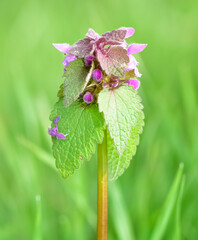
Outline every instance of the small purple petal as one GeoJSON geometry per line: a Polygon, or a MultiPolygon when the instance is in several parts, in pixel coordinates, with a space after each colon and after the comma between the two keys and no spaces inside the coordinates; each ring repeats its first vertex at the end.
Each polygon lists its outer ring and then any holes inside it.
{"type": "Polygon", "coordinates": [[[68,54],[71,47],[69,44],[65,43],[66,44],[53,44],[53,45],[58,51],[68,54]]]}
{"type": "Polygon", "coordinates": [[[75,55],[69,54],[68,54],[64,59],[62,63],[65,67],[69,65],[70,63],[71,62],[77,59],[75,55]]]}
{"type": "Polygon", "coordinates": [[[52,128],[48,128],[48,134],[59,139],[65,139],[66,137],[67,136],[63,134],[58,132],[58,129],[57,124],[59,120],[59,116],[58,115],[54,121],[55,127],[51,129],[52,128]]]}
{"type": "Polygon", "coordinates": [[[127,71],[135,69],[138,64],[138,63],[135,58],[134,56],[130,55],[129,56],[129,63],[127,65],[126,71],[127,71]]]}
{"type": "Polygon", "coordinates": [[[56,125],[55,127],[51,129],[50,127],[48,130],[48,134],[52,136],[56,136],[58,132],[58,129],[56,125]]]}
{"type": "Polygon", "coordinates": [[[103,83],[102,87],[103,85],[103,88],[105,88],[107,87],[107,83],[103,83]]]}
{"type": "Polygon", "coordinates": [[[91,103],[93,100],[93,95],[91,93],[87,92],[83,97],[84,102],[89,103],[91,103]]]}
{"type": "Polygon", "coordinates": [[[136,66],[134,70],[136,77],[141,77],[142,75],[143,74],[139,73],[139,71],[137,67],[136,66]]]}
{"type": "Polygon", "coordinates": [[[140,82],[136,79],[128,79],[127,83],[129,83],[127,84],[133,86],[133,87],[135,90],[139,88],[140,84],[140,82]]]}
{"type": "Polygon", "coordinates": [[[134,28],[129,28],[123,27],[118,29],[122,30],[126,30],[127,32],[125,38],[129,38],[130,37],[134,34],[135,30],[134,28]]]}
{"type": "Polygon", "coordinates": [[[94,57],[93,56],[89,56],[85,58],[84,61],[87,66],[91,66],[92,62],[94,59],[94,57]]]}
{"type": "Polygon", "coordinates": [[[59,120],[60,117],[58,115],[54,121],[54,124],[57,124],[59,120]]]}
{"type": "Polygon", "coordinates": [[[116,82],[112,84],[113,87],[117,87],[118,86],[118,82],[116,82]]]}
{"type": "Polygon", "coordinates": [[[61,133],[57,133],[56,137],[59,139],[66,139],[66,135],[65,135],[61,133]]]}
{"type": "Polygon", "coordinates": [[[128,49],[128,55],[131,54],[137,53],[143,51],[144,49],[147,45],[148,44],[131,44],[128,49]]]}
{"type": "Polygon", "coordinates": [[[92,74],[92,78],[97,82],[101,82],[102,78],[103,78],[103,74],[102,73],[99,69],[95,69],[92,74]]]}

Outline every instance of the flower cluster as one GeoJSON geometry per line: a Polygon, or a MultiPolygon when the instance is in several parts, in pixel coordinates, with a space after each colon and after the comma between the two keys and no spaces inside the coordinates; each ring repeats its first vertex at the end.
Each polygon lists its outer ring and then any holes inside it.
{"type": "Polygon", "coordinates": [[[55,127],[51,128],[53,129],[49,128],[48,130],[48,134],[52,136],[57,138],[58,139],[66,139],[66,135],[63,134],[58,132],[58,129],[57,124],[59,120],[59,115],[54,121],[55,127]]]}
{"type": "Polygon", "coordinates": [[[69,64],[77,59],[83,59],[86,66],[91,66],[94,61],[95,70],[93,70],[92,75],[91,82],[87,86],[83,93],[79,96],[87,103],[93,102],[99,91],[106,87],[113,88],[117,88],[125,84],[131,85],[134,89],[138,89],[140,84],[137,78],[141,77],[137,67],[138,63],[133,55],[134,54],[143,51],[147,44],[138,44],[134,43],[128,46],[126,39],[130,37],[134,34],[135,30],[132,28],[126,28],[124,27],[119,29],[111,31],[101,35],[97,34],[93,29],[89,29],[88,33],[87,33],[85,38],[78,41],[72,46],[66,43],[62,44],[53,44],[55,48],[62,52],[66,54],[65,58],[62,63],[64,66],[64,71],[66,71],[69,64]]]}

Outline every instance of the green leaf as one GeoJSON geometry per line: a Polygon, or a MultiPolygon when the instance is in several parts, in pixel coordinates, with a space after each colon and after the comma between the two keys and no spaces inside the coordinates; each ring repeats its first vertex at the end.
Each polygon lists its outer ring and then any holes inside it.
{"type": "Polygon", "coordinates": [[[113,47],[104,55],[101,51],[97,51],[97,57],[100,64],[102,68],[106,73],[108,75],[114,75],[120,77],[124,77],[125,73],[125,70],[129,61],[129,58],[127,54],[127,50],[121,47],[113,47]]]}
{"type": "Polygon", "coordinates": [[[90,79],[93,71],[94,65],[93,61],[92,64],[91,68],[90,68],[86,66],[85,65],[82,59],[78,59],[72,62],[71,62],[69,66],[67,66],[66,71],[64,74],[65,79],[64,82],[64,92],[63,90],[64,98],[64,103],[65,107],[67,107],[75,101],[84,90],[90,79]]]}
{"type": "Polygon", "coordinates": [[[108,131],[107,139],[107,143],[108,161],[108,167],[109,179],[111,180],[115,180],[120,176],[123,174],[123,173],[128,167],[133,156],[135,155],[137,146],[139,143],[139,136],[142,132],[143,127],[144,123],[143,118],[144,120],[144,115],[142,111],[139,113],[139,117],[136,126],[132,128],[131,135],[130,140],[129,138],[128,144],[122,155],[119,155],[113,141],[110,136],[110,135],[108,131]]]}
{"type": "Polygon", "coordinates": [[[65,108],[63,103],[63,99],[60,99],[55,105],[50,117],[50,120],[53,121],[57,116],[61,117],[58,123],[58,128],[60,133],[68,134],[67,138],[63,140],[52,137],[53,141],[53,153],[56,160],[56,166],[59,170],[62,176],[65,178],[72,174],[73,174],[74,170],[79,168],[84,160],[89,160],[92,155],[95,151],[96,144],[101,143],[103,138],[104,133],[104,120],[102,115],[99,111],[97,105],[84,106],[80,103],[76,101],[67,108],[65,108]]]}
{"type": "Polygon", "coordinates": [[[132,128],[136,126],[142,108],[141,101],[140,97],[137,95],[137,91],[130,86],[126,85],[112,90],[107,88],[103,89],[99,94],[98,98],[99,110],[104,113],[105,122],[108,126],[109,131],[111,136],[118,151],[119,155],[121,155],[125,149],[128,143],[128,141],[131,135],[132,128]]]}

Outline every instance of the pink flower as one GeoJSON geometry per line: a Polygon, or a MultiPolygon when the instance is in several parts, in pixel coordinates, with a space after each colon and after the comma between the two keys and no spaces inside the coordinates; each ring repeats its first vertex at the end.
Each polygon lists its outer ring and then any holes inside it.
{"type": "Polygon", "coordinates": [[[108,49],[107,47],[105,51],[105,46],[116,46],[123,45],[125,42],[125,38],[131,36],[132,34],[132,29],[127,28],[123,28],[123,29],[114,30],[101,35],[97,34],[93,29],[89,29],[88,33],[85,35],[88,37],[80,40],[76,43],[69,49],[69,53],[70,53],[80,58],[85,58],[89,56],[96,55],[98,50],[104,51],[104,54],[108,49]]]}
{"type": "Polygon", "coordinates": [[[144,50],[147,45],[148,44],[134,44],[136,43],[132,44],[128,47],[128,54],[131,54],[138,53],[144,50]]]}
{"type": "Polygon", "coordinates": [[[103,75],[101,71],[99,69],[95,69],[92,74],[92,77],[95,81],[99,83],[99,81],[100,83],[103,78],[103,75]]]}
{"type": "Polygon", "coordinates": [[[87,66],[91,66],[92,62],[94,59],[94,57],[93,56],[89,56],[85,58],[84,61],[87,66]]]}
{"type": "Polygon", "coordinates": [[[77,59],[75,55],[69,53],[69,51],[71,48],[72,47],[68,44],[67,43],[63,44],[53,44],[54,47],[61,52],[66,53],[64,54],[68,54],[67,55],[64,59],[62,63],[64,66],[64,71],[67,65],[68,66],[70,63],[71,62],[77,59]]]}
{"type": "Polygon", "coordinates": [[[89,103],[91,103],[93,100],[93,96],[90,92],[86,92],[84,96],[83,97],[84,102],[89,103]]]}
{"type": "Polygon", "coordinates": [[[55,127],[51,129],[50,127],[48,130],[48,134],[52,136],[57,138],[58,139],[66,139],[66,135],[63,134],[58,132],[58,129],[57,124],[59,120],[59,115],[54,121],[55,127]]]}
{"type": "Polygon", "coordinates": [[[133,86],[133,87],[135,90],[139,88],[140,84],[140,82],[136,79],[128,79],[127,83],[129,83],[127,84],[133,86]]]}
{"type": "Polygon", "coordinates": [[[53,44],[55,48],[67,55],[62,63],[64,64],[64,68],[70,64],[70,62],[74,61],[78,58],[84,58],[84,61],[87,66],[91,66],[93,60],[98,61],[102,70],[106,72],[107,75],[114,75],[118,77],[124,77],[124,71],[134,70],[136,77],[142,77],[137,68],[138,63],[135,58],[131,54],[137,53],[143,51],[147,44],[142,44],[132,43],[129,47],[125,39],[130,37],[134,34],[135,30],[132,28],[123,27],[116,30],[111,31],[100,35],[93,30],[94,29],[89,29],[88,33],[86,34],[86,38],[82,39],[77,42],[72,46],[66,43],[62,44],[53,44]]]}

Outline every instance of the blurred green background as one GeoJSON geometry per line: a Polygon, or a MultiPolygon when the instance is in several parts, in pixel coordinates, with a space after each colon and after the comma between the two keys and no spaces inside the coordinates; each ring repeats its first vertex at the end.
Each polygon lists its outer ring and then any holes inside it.
{"type": "Polygon", "coordinates": [[[198,240],[198,114],[197,107],[198,75],[197,60],[198,50],[197,46],[198,32],[198,1],[186,0],[141,0],[137,1],[131,0],[70,1],[24,0],[10,1],[0,0],[0,52],[1,56],[0,65],[0,208],[0,239],[7,240],[39,240],[43,239],[86,240],[96,240],[96,203],[97,165],[95,156],[90,162],[85,162],[80,170],[67,180],[63,180],[54,168],[54,161],[51,151],[51,138],[47,135],[49,113],[57,99],[56,94],[62,81],[63,66],[61,64],[64,56],[51,46],[53,42],[62,43],[66,42],[72,44],[84,36],[90,27],[101,33],[124,26],[136,28],[135,36],[127,42],[149,43],[147,49],[136,57],[140,63],[139,69],[142,74],[140,94],[143,100],[145,115],[145,126],[136,155],[127,171],[115,182],[109,182],[109,240],[183,239],[198,240]],[[182,194],[183,180],[176,182],[169,194],[175,176],[181,162],[184,162],[185,186],[182,194]]]}

